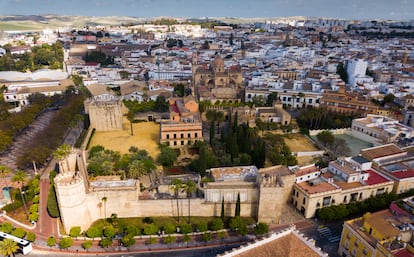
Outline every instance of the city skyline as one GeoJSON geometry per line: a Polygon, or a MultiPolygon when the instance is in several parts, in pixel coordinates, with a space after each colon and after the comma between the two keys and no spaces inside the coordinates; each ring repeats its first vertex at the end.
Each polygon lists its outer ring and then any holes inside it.
{"type": "Polygon", "coordinates": [[[47,14],[93,16],[128,16],[141,18],[159,17],[194,18],[207,17],[264,18],[300,16],[366,20],[373,19],[381,19],[402,20],[413,19],[414,5],[408,0],[397,0],[393,1],[383,0],[368,0],[364,1],[354,0],[345,1],[341,0],[263,0],[254,2],[250,0],[228,0],[224,1],[216,0],[205,1],[191,0],[91,0],[86,1],[78,0],[2,0],[0,4],[0,15],[43,15],[47,14]]]}

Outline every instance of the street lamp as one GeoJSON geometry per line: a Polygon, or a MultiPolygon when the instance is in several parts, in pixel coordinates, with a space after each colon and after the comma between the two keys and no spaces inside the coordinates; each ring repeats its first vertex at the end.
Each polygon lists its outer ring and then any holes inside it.
{"type": "Polygon", "coordinates": [[[28,218],[28,216],[26,204],[25,195],[26,191],[21,191],[23,204],[24,205],[24,209],[26,217],[27,220],[28,218]]]}

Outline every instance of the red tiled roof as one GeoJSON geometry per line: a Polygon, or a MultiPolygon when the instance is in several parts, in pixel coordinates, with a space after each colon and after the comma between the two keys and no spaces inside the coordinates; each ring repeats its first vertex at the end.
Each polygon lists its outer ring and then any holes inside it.
{"type": "Polygon", "coordinates": [[[400,250],[399,250],[393,253],[394,256],[397,257],[414,257],[414,254],[410,252],[406,249],[405,248],[400,250]]]}
{"type": "Polygon", "coordinates": [[[369,185],[371,185],[383,183],[389,181],[389,180],[384,177],[380,175],[376,172],[370,169],[365,172],[369,173],[369,177],[367,181],[366,179],[366,183],[369,185]]]}
{"type": "Polygon", "coordinates": [[[170,107],[172,112],[179,113],[178,107],[174,104],[170,104],[170,107]]]}
{"type": "Polygon", "coordinates": [[[409,178],[412,177],[414,178],[414,170],[412,169],[406,169],[408,170],[403,170],[390,173],[393,176],[399,179],[409,178]]]}

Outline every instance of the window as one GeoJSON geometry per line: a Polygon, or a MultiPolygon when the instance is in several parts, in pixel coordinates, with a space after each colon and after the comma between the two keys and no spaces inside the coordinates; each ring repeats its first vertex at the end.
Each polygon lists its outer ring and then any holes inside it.
{"type": "Polygon", "coordinates": [[[191,134],[189,132],[187,137],[190,138],[191,138],[191,134]]]}
{"type": "Polygon", "coordinates": [[[324,197],[323,200],[323,206],[327,206],[330,205],[331,200],[331,196],[327,196],[329,197],[324,197]]]}
{"type": "Polygon", "coordinates": [[[198,137],[198,133],[195,133],[195,137],[197,138],[198,137]]]}
{"type": "Polygon", "coordinates": [[[184,138],[184,134],[182,132],[181,137],[182,138],[184,138]]]}
{"type": "Polygon", "coordinates": [[[174,140],[174,146],[178,145],[177,144],[176,140],[175,142],[174,140]]]}
{"type": "Polygon", "coordinates": [[[166,138],[169,139],[170,137],[169,133],[168,135],[167,133],[166,138]]]}
{"type": "Polygon", "coordinates": [[[383,188],[381,188],[377,190],[376,195],[379,195],[384,193],[385,191],[385,189],[383,188]]]}
{"type": "Polygon", "coordinates": [[[358,193],[354,193],[350,195],[352,196],[351,197],[350,202],[354,202],[357,201],[358,193]]]}
{"type": "Polygon", "coordinates": [[[344,196],[343,202],[346,203],[347,201],[347,196],[344,196]]]}
{"type": "Polygon", "coordinates": [[[303,204],[307,203],[306,202],[306,199],[304,197],[303,199],[303,204]]]}
{"type": "Polygon", "coordinates": [[[313,100],[314,99],[308,99],[308,103],[311,104],[312,104],[313,100]]]}
{"type": "Polygon", "coordinates": [[[184,145],[184,141],[181,141],[181,145],[184,145]]]}
{"type": "Polygon", "coordinates": [[[174,134],[174,138],[177,138],[177,136],[178,135],[174,134]]]}

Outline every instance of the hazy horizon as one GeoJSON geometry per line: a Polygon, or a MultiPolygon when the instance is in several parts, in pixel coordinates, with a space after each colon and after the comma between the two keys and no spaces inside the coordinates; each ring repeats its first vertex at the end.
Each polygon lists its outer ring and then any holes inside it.
{"type": "Polygon", "coordinates": [[[357,0],[261,0],[254,1],[248,0],[211,0],[205,1],[189,0],[76,0],[0,0],[0,15],[45,15],[49,14],[62,15],[97,16],[127,16],[139,18],[164,17],[187,18],[216,17],[253,18],[265,18],[298,16],[364,20],[371,19],[383,19],[400,20],[413,19],[414,5],[408,0],[367,0],[363,1],[357,0]]]}

